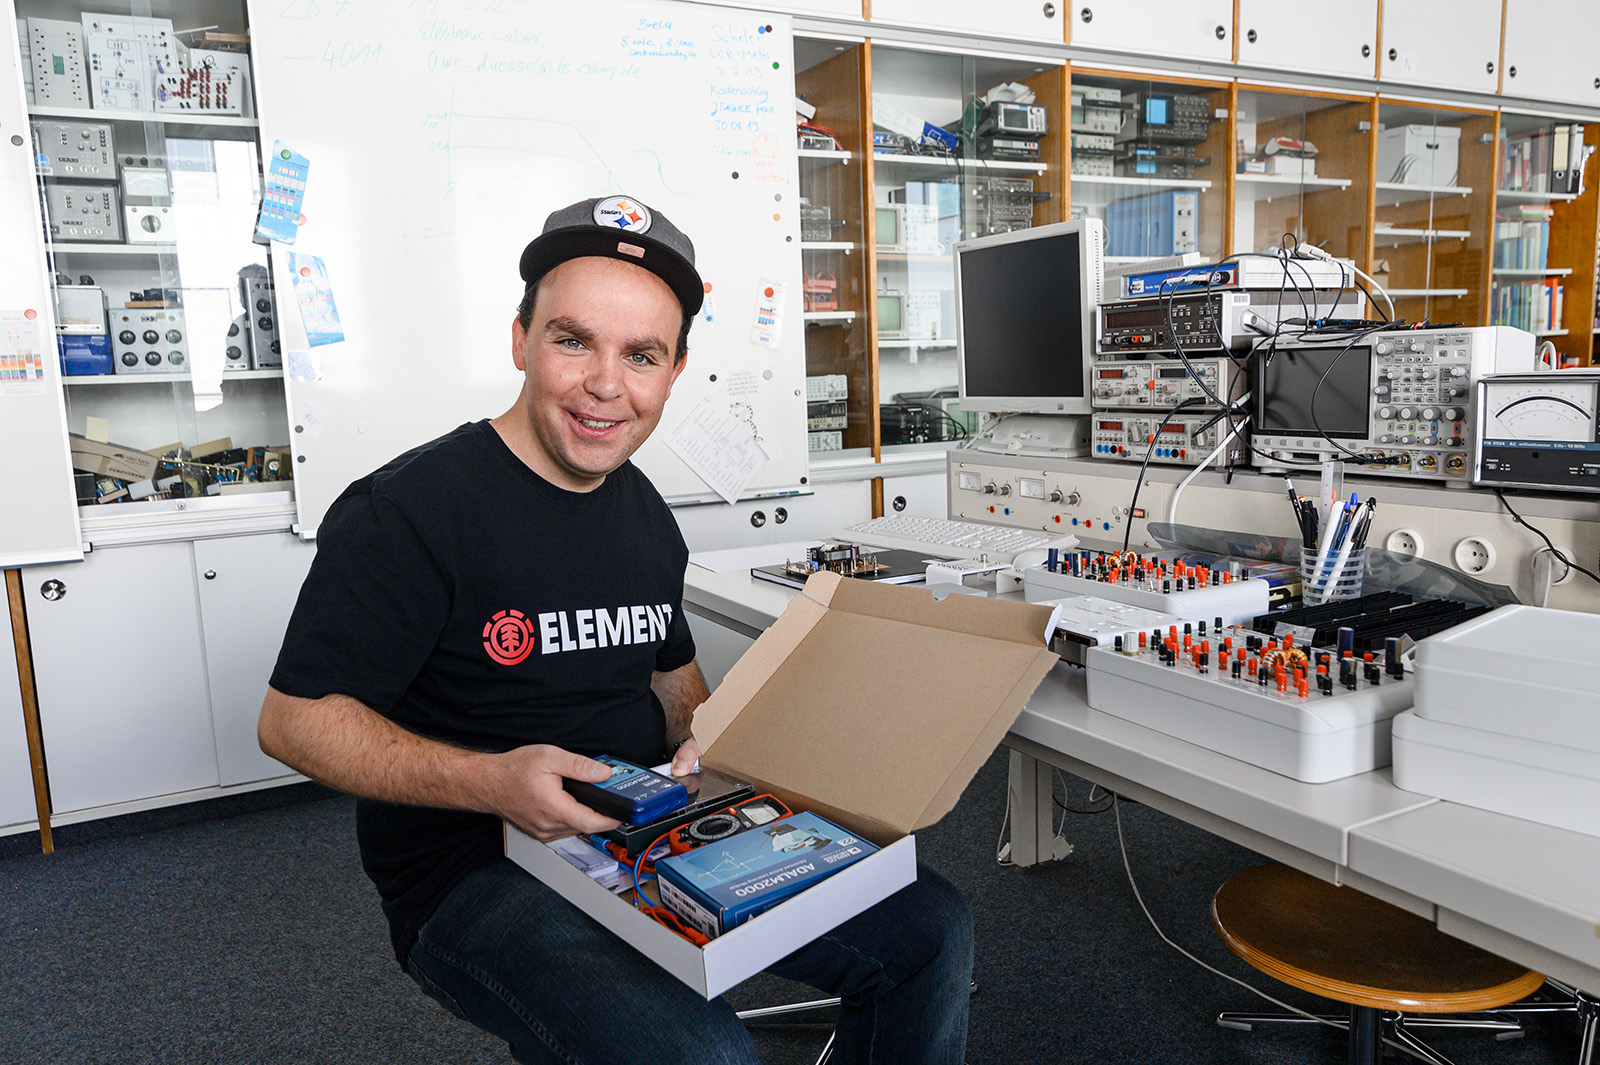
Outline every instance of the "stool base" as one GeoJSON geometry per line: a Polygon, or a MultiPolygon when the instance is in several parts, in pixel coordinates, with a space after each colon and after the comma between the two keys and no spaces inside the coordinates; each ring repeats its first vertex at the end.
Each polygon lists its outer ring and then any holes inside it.
{"type": "Polygon", "coordinates": [[[1253,1013],[1225,1012],[1218,1015],[1217,1022],[1220,1026],[1249,1031],[1257,1025],[1270,1024],[1302,1025],[1327,1023],[1350,1031],[1348,1062],[1352,1065],[1379,1065],[1384,1042],[1392,1043],[1412,1056],[1431,1065],[1454,1065],[1452,1061],[1415,1037],[1415,1029],[1490,1031],[1499,1040],[1519,1038],[1526,1033],[1516,1021],[1490,1013],[1471,1013],[1451,1015],[1411,1015],[1351,1005],[1346,1016],[1326,1015],[1314,1019],[1291,1013],[1253,1013]]]}

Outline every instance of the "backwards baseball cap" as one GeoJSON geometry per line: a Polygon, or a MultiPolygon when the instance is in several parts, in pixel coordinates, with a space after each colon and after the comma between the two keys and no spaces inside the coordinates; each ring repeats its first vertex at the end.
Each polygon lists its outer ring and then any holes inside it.
{"type": "Polygon", "coordinates": [[[692,242],[664,216],[629,196],[613,196],[584,200],[549,214],[541,234],[526,246],[520,260],[520,273],[525,282],[532,285],[557,265],[571,259],[590,256],[609,257],[637,265],[656,274],[671,287],[687,315],[698,313],[704,300],[704,285],[694,266],[694,252],[692,242]]]}

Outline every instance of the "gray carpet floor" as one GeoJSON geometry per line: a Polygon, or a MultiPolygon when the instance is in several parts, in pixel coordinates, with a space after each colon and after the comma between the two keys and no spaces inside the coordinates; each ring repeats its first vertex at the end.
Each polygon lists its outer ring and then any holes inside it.
{"type": "MultiPolygon", "coordinates": [[[[0,838],[0,1063],[25,1063],[207,1063],[507,1063],[505,1045],[454,1018],[419,992],[393,962],[376,896],[358,864],[350,799],[310,784],[60,829],[54,855],[40,855],[37,834],[0,838]]],[[[1004,813],[1006,755],[1002,749],[984,766],[951,816],[918,836],[919,855],[964,890],[976,914],[978,995],[973,999],[969,1063],[1336,1063],[1344,1060],[1344,1034],[1329,1029],[1225,1030],[1213,1023],[1218,1010],[1258,1008],[1253,996],[1179,956],[1156,937],[1128,888],[1111,813],[1063,813],[1074,852],[1063,860],[1027,870],[998,866],[994,850],[1004,813]]],[[[1210,963],[1306,1009],[1317,1000],[1277,984],[1234,958],[1212,933],[1207,913],[1210,894],[1231,875],[1262,861],[1259,856],[1139,805],[1121,804],[1130,862],[1146,901],[1168,935],[1210,963]]],[[[1484,1036],[1437,1037],[1434,1045],[1459,1062],[1530,1065],[1574,1061],[1578,1040],[1569,1017],[1532,1021],[1527,1039],[1501,1043],[1484,1036]]],[[[813,1061],[827,1028],[795,1023],[756,1028],[763,1060],[778,1065],[813,1061]]],[[[729,993],[739,1008],[809,997],[808,989],[759,976],[729,993]]],[[[1074,810],[1088,808],[1089,785],[1064,777],[1059,798],[1074,810]]]]}

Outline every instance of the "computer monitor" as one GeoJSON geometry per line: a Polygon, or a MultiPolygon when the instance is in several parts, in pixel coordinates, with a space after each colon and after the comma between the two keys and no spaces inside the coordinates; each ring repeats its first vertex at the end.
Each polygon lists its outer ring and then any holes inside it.
{"type": "Polygon", "coordinates": [[[1068,414],[1090,414],[1091,376],[1094,358],[1094,309],[1102,297],[1105,229],[1099,219],[1081,219],[959,242],[955,248],[957,343],[960,403],[963,411],[1068,414]]]}

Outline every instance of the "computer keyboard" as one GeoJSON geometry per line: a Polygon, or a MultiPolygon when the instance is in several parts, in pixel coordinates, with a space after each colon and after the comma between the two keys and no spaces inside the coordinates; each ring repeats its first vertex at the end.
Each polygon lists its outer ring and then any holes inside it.
{"type": "Polygon", "coordinates": [[[839,538],[884,548],[901,549],[962,558],[975,558],[983,554],[996,561],[1008,561],[1021,552],[1053,546],[1069,546],[1077,542],[1075,537],[961,521],[897,514],[872,519],[846,526],[839,538]]]}

